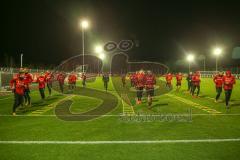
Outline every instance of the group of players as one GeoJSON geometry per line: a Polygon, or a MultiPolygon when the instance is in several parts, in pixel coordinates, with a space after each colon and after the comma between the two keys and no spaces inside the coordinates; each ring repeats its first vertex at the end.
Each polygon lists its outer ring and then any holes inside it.
{"type": "MultiPolygon", "coordinates": [[[[131,86],[134,87],[135,87],[136,91],[137,98],[136,99],[136,104],[141,104],[142,102],[143,91],[145,88],[148,99],[148,106],[150,107],[152,103],[152,98],[154,95],[154,87],[156,83],[156,79],[154,74],[150,71],[145,72],[142,70],[138,71],[136,73],[130,74],[129,79],[130,77],[131,86]]],[[[125,81],[122,77],[123,86],[125,86],[125,81]]]]}
{"type": "MultiPolygon", "coordinates": [[[[32,83],[38,83],[38,87],[41,98],[43,101],[45,98],[45,89],[47,85],[47,87],[49,92],[49,96],[51,96],[52,92],[52,85],[54,80],[58,81],[60,92],[63,93],[64,91],[64,84],[66,76],[65,74],[61,72],[57,73],[54,74],[48,71],[45,72],[47,73],[41,73],[40,75],[36,75],[35,77],[31,74],[30,74],[28,69],[26,68],[20,68],[18,74],[14,75],[10,82],[10,87],[14,94],[14,101],[12,113],[14,115],[16,115],[16,109],[21,105],[31,106],[31,102],[30,91],[31,87],[30,87],[32,83]]],[[[68,80],[69,90],[72,90],[76,88],[77,75],[73,72],[68,75],[68,80]]],[[[84,73],[82,76],[82,82],[83,86],[85,86],[86,76],[84,73]]]]}
{"type": "MultiPolygon", "coordinates": [[[[31,83],[38,83],[38,87],[41,98],[45,100],[45,88],[47,85],[50,97],[52,93],[52,84],[54,80],[58,81],[60,92],[63,93],[64,89],[64,83],[67,76],[62,72],[54,74],[48,71],[46,73],[42,73],[34,78],[29,72],[28,68],[21,68],[18,74],[16,74],[10,82],[10,86],[14,94],[13,115],[16,115],[16,108],[21,105],[31,106],[30,87],[31,83]]],[[[129,75],[131,86],[136,88],[136,104],[141,104],[144,88],[146,91],[148,102],[148,106],[150,107],[152,103],[152,99],[154,95],[154,87],[156,84],[156,76],[150,71],[146,71],[141,70],[129,75]]],[[[229,103],[232,92],[233,87],[236,82],[234,77],[229,70],[224,73],[219,71],[213,78],[215,85],[217,94],[214,102],[218,102],[218,101],[223,89],[224,89],[225,93],[225,97],[226,107],[229,108],[229,103]]],[[[194,73],[190,72],[186,77],[187,82],[188,86],[188,92],[194,97],[199,97],[201,80],[201,76],[199,70],[194,73]],[[197,89],[196,95],[194,94],[197,89]]],[[[72,71],[67,78],[68,82],[69,90],[72,90],[76,88],[77,75],[72,71]]],[[[183,77],[184,77],[182,73],[175,74],[177,91],[181,88],[183,77]]],[[[166,82],[166,86],[170,89],[172,88],[172,82],[174,75],[170,73],[165,75],[166,82]]],[[[107,92],[107,88],[109,80],[109,74],[103,74],[104,87],[107,92]]],[[[84,88],[86,84],[86,75],[82,73],[82,84],[84,88]]],[[[122,81],[123,87],[125,87],[126,81],[126,77],[122,75],[122,81]]]]}
{"type": "MultiPolygon", "coordinates": [[[[234,84],[236,83],[235,77],[231,74],[231,71],[226,71],[225,73],[223,72],[219,72],[215,75],[213,77],[213,81],[215,84],[217,94],[216,95],[215,102],[217,103],[221,94],[224,89],[225,93],[225,99],[226,107],[229,108],[229,103],[231,96],[234,84]]],[[[190,72],[187,76],[186,78],[188,86],[188,90],[191,95],[196,98],[199,97],[201,80],[201,76],[199,71],[197,71],[194,73],[190,72]],[[195,91],[197,90],[196,96],[195,95],[195,91]]],[[[176,74],[176,80],[177,92],[181,86],[182,82],[183,76],[181,73],[177,73],[179,74],[176,74]]],[[[166,83],[167,87],[172,88],[172,83],[173,75],[170,73],[169,73],[165,76],[166,80],[166,83]]]]}

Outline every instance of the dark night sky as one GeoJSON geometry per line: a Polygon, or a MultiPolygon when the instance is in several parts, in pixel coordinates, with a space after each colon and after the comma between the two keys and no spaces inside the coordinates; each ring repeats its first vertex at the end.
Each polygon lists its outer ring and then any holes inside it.
{"type": "Polygon", "coordinates": [[[223,63],[230,63],[232,49],[236,46],[240,45],[240,15],[239,4],[219,2],[218,1],[195,3],[174,2],[146,1],[127,0],[109,1],[98,0],[94,1],[46,0],[21,1],[18,0],[2,2],[1,7],[1,38],[0,53],[1,62],[4,62],[4,54],[14,56],[17,62],[20,52],[24,53],[25,62],[37,64],[56,64],[65,59],[81,52],[81,31],[78,26],[79,19],[86,17],[91,20],[91,28],[87,31],[86,36],[87,45],[86,48],[90,53],[95,43],[102,43],[112,40],[118,41],[122,39],[131,39],[139,43],[139,47],[132,50],[129,54],[132,59],[145,60],[152,60],[162,62],[173,62],[179,59],[183,59],[186,51],[192,51],[199,55],[202,54],[208,55],[209,62],[214,62],[211,52],[211,48],[216,45],[223,47],[226,59],[223,63]]]}

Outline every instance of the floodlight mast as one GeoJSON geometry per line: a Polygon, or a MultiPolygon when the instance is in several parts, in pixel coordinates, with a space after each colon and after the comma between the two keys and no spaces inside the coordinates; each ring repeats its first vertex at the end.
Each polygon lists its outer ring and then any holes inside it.
{"type": "Polygon", "coordinates": [[[85,30],[89,27],[89,22],[87,20],[83,20],[80,22],[80,26],[82,30],[82,52],[83,58],[82,62],[83,62],[82,72],[85,72],[85,69],[84,71],[85,67],[84,68],[85,60],[85,39],[84,34],[85,30]]]}

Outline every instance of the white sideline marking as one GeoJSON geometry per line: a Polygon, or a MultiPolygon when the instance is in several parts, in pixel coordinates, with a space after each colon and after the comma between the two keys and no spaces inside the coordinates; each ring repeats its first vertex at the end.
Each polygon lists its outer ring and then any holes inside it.
{"type": "MultiPolygon", "coordinates": [[[[31,114],[26,115],[18,115],[14,116],[10,115],[0,115],[0,117],[56,117],[56,115],[45,115],[41,114],[43,115],[35,114],[31,114]]],[[[240,116],[240,113],[235,113],[237,114],[191,114],[191,116],[240,116]]],[[[108,115],[58,115],[61,116],[70,116],[68,117],[74,116],[72,117],[77,116],[95,116],[110,117],[114,117],[127,116],[129,115],[121,115],[123,114],[116,115],[118,114],[114,115],[110,115],[110,114],[108,115]]],[[[160,116],[177,115],[190,115],[185,113],[183,114],[174,114],[168,113],[166,114],[159,115],[155,114],[157,115],[152,114],[146,115],[148,114],[144,115],[145,114],[141,115],[130,115],[133,116],[160,116]]]]}
{"type": "Polygon", "coordinates": [[[177,143],[207,143],[226,142],[239,142],[240,140],[240,138],[234,138],[230,139],[201,139],[183,140],[149,140],[131,141],[0,141],[0,144],[158,144],[177,143]]]}

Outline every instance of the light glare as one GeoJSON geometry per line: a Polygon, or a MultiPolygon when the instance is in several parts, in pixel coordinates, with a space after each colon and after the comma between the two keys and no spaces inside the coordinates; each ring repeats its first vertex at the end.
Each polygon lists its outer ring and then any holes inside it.
{"type": "Polygon", "coordinates": [[[214,52],[214,55],[218,56],[222,53],[222,49],[220,48],[215,48],[213,54],[214,52]]]}
{"type": "Polygon", "coordinates": [[[190,54],[187,56],[187,61],[190,62],[192,62],[194,59],[194,55],[190,54]]]}
{"type": "Polygon", "coordinates": [[[102,54],[103,50],[102,46],[99,45],[95,47],[95,52],[100,54],[101,52],[102,54]]]}
{"type": "Polygon", "coordinates": [[[89,22],[86,20],[82,20],[81,22],[81,26],[83,29],[87,29],[89,26],[89,22]]]}

